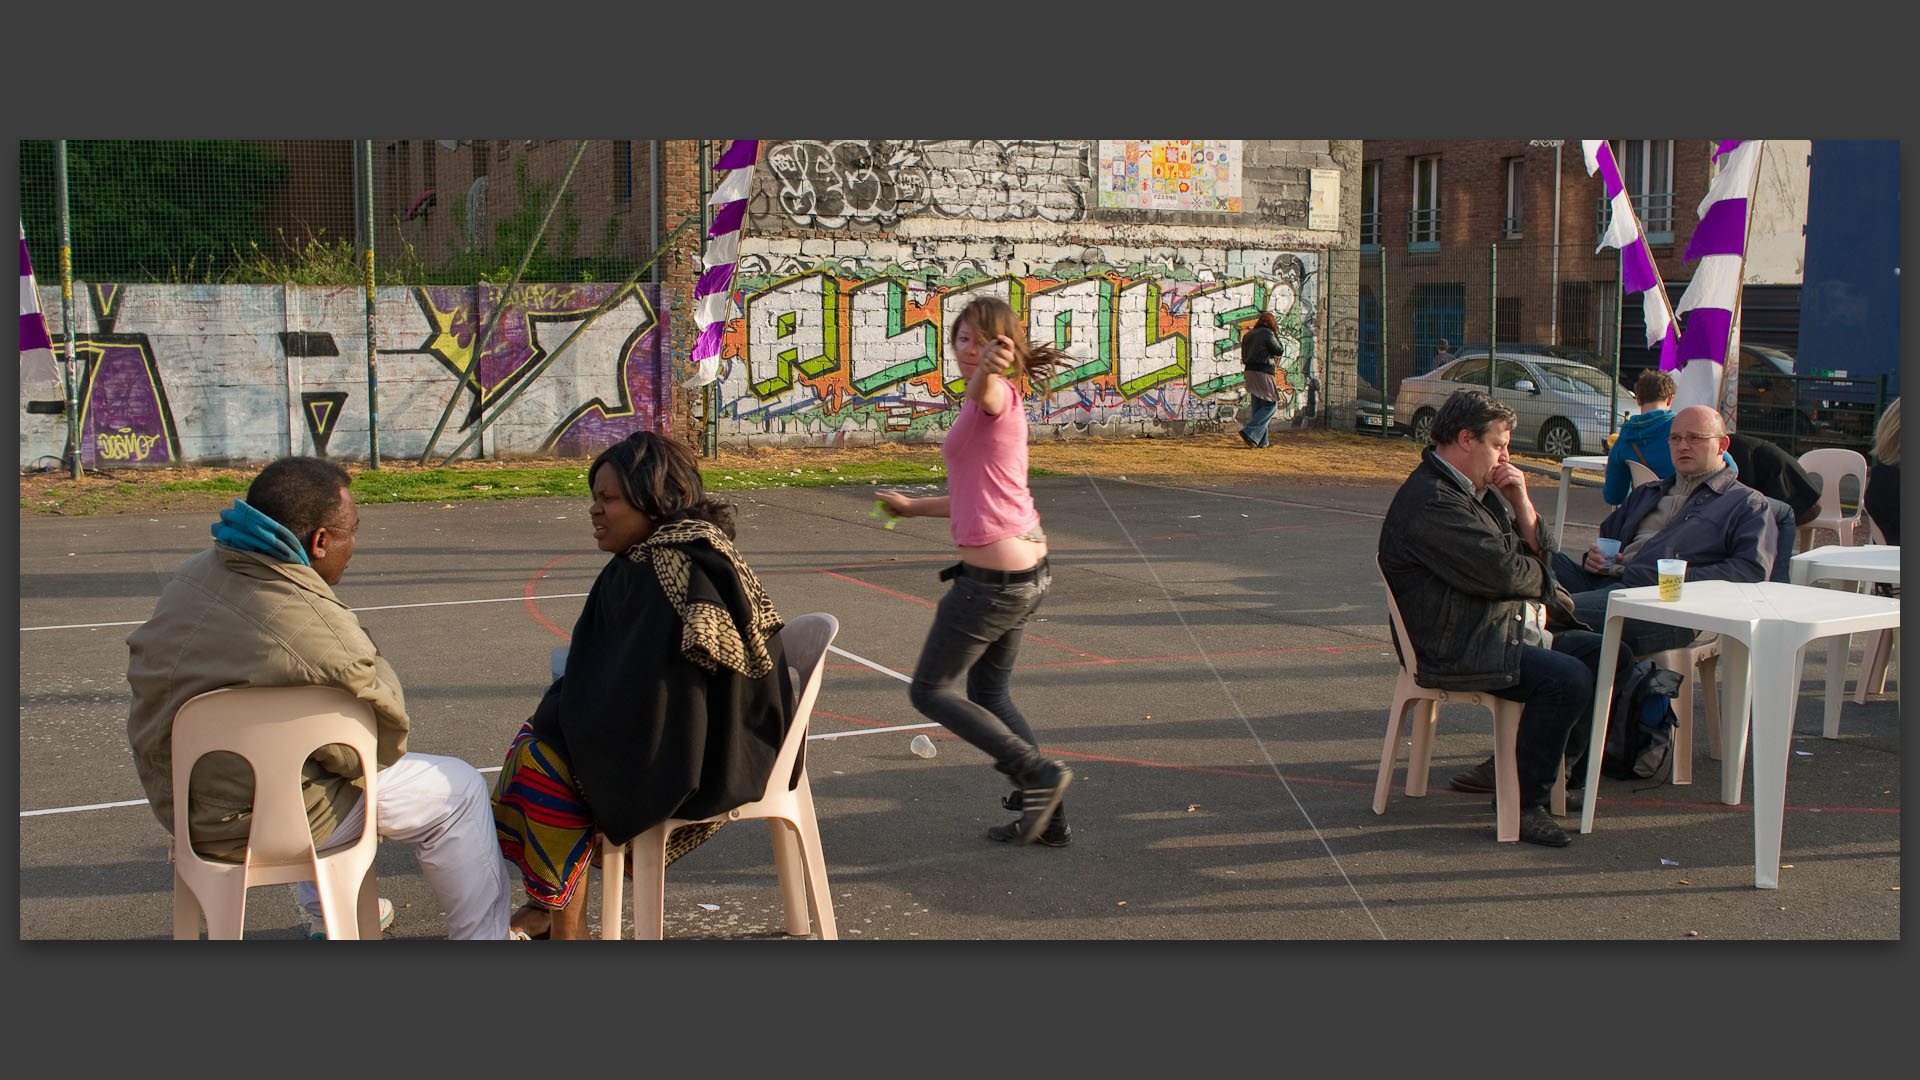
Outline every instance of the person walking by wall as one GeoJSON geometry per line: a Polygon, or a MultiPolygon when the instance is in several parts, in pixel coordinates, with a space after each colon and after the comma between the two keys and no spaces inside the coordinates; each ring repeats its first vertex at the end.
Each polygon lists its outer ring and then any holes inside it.
{"type": "Polygon", "coordinates": [[[1240,342],[1245,386],[1253,404],[1247,422],[1239,432],[1240,437],[1249,448],[1265,448],[1269,446],[1268,426],[1279,404],[1280,394],[1276,379],[1278,371],[1277,362],[1283,355],[1283,346],[1277,333],[1277,321],[1270,311],[1262,311],[1240,342]]]}
{"type": "Polygon", "coordinates": [[[1065,763],[1042,755],[1031,727],[1009,694],[1009,682],[1026,626],[1051,586],[1046,539],[1028,487],[1027,424],[1021,392],[1009,374],[1025,381],[1071,364],[1065,352],[1031,344],[1010,307],[998,298],[984,297],[967,304],[953,324],[951,343],[966,384],[960,415],[941,446],[949,478],[949,495],[919,499],[884,490],[877,495],[893,515],[948,517],[960,561],[940,573],[953,586],[940,603],[911,681],[910,700],[917,710],[992,757],[995,769],[1011,778],[1016,790],[1002,799],[1002,805],[1021,814],[1018,820],[986,831],[994,841],[1064,846],[1071,842],[1061,799],[1073,775],[1065,763]]]}

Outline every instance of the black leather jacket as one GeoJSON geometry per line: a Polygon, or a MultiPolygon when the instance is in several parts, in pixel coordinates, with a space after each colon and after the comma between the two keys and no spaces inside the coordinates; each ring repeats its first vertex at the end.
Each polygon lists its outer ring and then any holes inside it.
{"type": "Polygon", "coordinates": [[[1243,368],[1273,374],[1277,373],[1275,359],[1283,354],[1283,347],[1278,337],[1272,331],[1257,326],[1242,337],[1241,348],[1243,368]]]}
{"type": "Polygon", "coordinates": [[[1551,571],[1552,538],[1543,520],[1538,527],[1543,550],[1536,555],[1520,537],[1502,500],[1491,488],[1476,499],[1427,448],[1421,462],[1396,494],[1383,522],[1379,545],[1379,563],[1399,608],[1414,651],[1420,685],[1447,690],[1503,689],[1517,683],[1526,600],[1538,600],[1558,608],[1551,571]]]}

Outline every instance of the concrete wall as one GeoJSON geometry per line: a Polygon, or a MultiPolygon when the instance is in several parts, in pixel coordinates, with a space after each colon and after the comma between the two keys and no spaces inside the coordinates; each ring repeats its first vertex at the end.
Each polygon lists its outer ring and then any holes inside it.
{"type": "Polygon", "coordinates": [[[735,285],[739,314],[725,334],[718,423],[720,441],[730,445],[939,440],[958,414],[958,372],[948,353],[950,316],[981,292],[1006,297],[1025,318],[1031,338],[1063,346],[1082,363],[1026,405],[1034,437],[1207,430],[1234,422],[1247,408],[1238,356],[1238,337],[1262,309],[1275,312],[1286,344],[1281,422],[1305,405],[1305,372],[1327,381],[1329,361],[1352,368],[1355,299],[1351,249],[1357,240],[1359,142],[1188,140],[1149,145],[1079,140],[789,140],[768,142],[757,167],[735,285]]]}
{"type": "MultiPolygon", "coordinates": [[[[88,468],[260,462],[288,453],[319,453],[339,460],[366,461],[370,451],[365,292],[357,288],[238,286],[79,285],[75,289],[75,353],[86,370],[81,396],[81,458],[88,468]]],[[[555,350],[618,285],[523,286],[475,362],[473,341],[492,313],[498,290],[466,287],[391,287],[376,290],[374,322],[381,459],[417,459],[452,397],[460,397],[436,444],[435,462],[451,452],[473,428],[476,404],[490,410],[530,385],[462,456],[588,455],[634,430],[672,426],[661,286],[641,286],[626,293],[563,351],[555,350]],[[478,395],[461,377],[477,371],[478,395]]],[[[68,435],[64,416],[21,414],[21,466],[58,462],[68,435]]],[[[39,301],[59,331],[60,292],[43,285],[39,301]]],[[[23,388],[22,400],[61,396],[58,387],[23,388]]]]}

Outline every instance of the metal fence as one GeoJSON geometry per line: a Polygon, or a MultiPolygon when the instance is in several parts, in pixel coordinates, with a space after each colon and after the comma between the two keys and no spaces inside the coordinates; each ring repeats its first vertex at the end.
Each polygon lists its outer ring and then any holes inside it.
{"type": "MultiPolygon", "coordinates": [[[[1361,431],[1424,437],[1433,410],[1454,390],[1467,385],[1487,390],[1517,410],[1516,447],[1551,457],[1602,453],[1624,419],[1637,411],[1630,388],[1640,372],[1658,359],[1645,345],[1642,300],[1635,294],[1621,303],[1618,253],[1591,246],[1499,243],[1472,249],[1419,250],[1395,245],[1362,246],[1360,264],[1355,427],[1361,431]],[[1499,358],[1487,363],[1490,339],[1499,358]]],[[[1796,455],[1816,447],[1841,446],[1866,452],[1887,398],[1886,379],[1851,379],[1782,371],[1776,363],[1792,364],[1792,353],[1769,349],[1772,359],[1754,354],[1747,344],[1790,345],[1797,339],[1795,313],[1766,306],[1753,310],[1740,357],[1732,364],[1733,392],[1722,397],[1734,429],[1768,439],[1796,455]]],[[[1678,302],[1681,287],[1669,286],[1669,299],[1678,302]]]]}
{"type": "Polygon", "coordinates": [[[1423,439],[1437,405],[1461,385],[1485,388],[1520,414],[1514,442],[1522,448],[1554,456],[1604,452],[1605,440],[1634,409],[1631,391],[1610,377],[1618,368],[1621,321],[1618,256],[1610,251],[1595,255],[1591,245],[1500,243],[1474,249],[1409,250],[1398,246],[1363,247],[1360,260],[1357,425],[1364,430],[1409,433],[1423,439]]]}
{"type": "MultiPolygon", "coordinates": [[[[359,285],[365,280],[363,254],[370,229],[379,284],[450,285],[506,282],[524,258],[523,281],[549,283],[619,282],[650,257],[660,240],[656,143],[643,140],[74,140],[65,142],[73,276],[95,283],[359,285]]],[[[59,246],[55,143],[43,140],[20,143],[21,218],[30,250],[50,269],[59,246]]]]}

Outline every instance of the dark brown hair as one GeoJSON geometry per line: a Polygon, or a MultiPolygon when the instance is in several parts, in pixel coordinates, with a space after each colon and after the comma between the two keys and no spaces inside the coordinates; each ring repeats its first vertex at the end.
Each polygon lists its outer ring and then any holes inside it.
{"type": "Polygon", "coordinates": [[[1264,328],[1277,334],[1278,328],[1277,320],[1271,311],[1264,310],[1259,313],[1254,325],[1258,328],[1264,328]]]}
{"type": "Polygon", "coordinates": [[[735,536],[733,504],[707,496],[695,456],[688,447],[659,433],[638,431],[598,454],[587,471],[590,486],[601,465],[611,465],[624,500],[656,522],[656,526],[683,519],[704,520],[718,527],[730,540],[735,536]]]}
{"type": "Polygon", "coordinates": [[[971,325],[976,336],[990,338],[1004,335],[1012,341],[1015,360],[1007,373],[1010,377],[1023,378],[1031,382],[1036,373],[1045,378],[1060,370],[1072,367],[1076,362],[1069,354],[1055,347],[1035,345],[1028,338],[1024,327],[1007,302],[996,297],[978,297],[966,305],[954,319],[950,332],[950,343],[956,341],[960,325],[971,325]]]}
{"type": "Polygon", "coordinates": [[[1642,405],[1671,399],[1676,392],[1676,385],[1671,376],[1656,368],[1648,368],[1639,375],[1634,385],[1634,394],[1637,402],[1642,405]]]}

